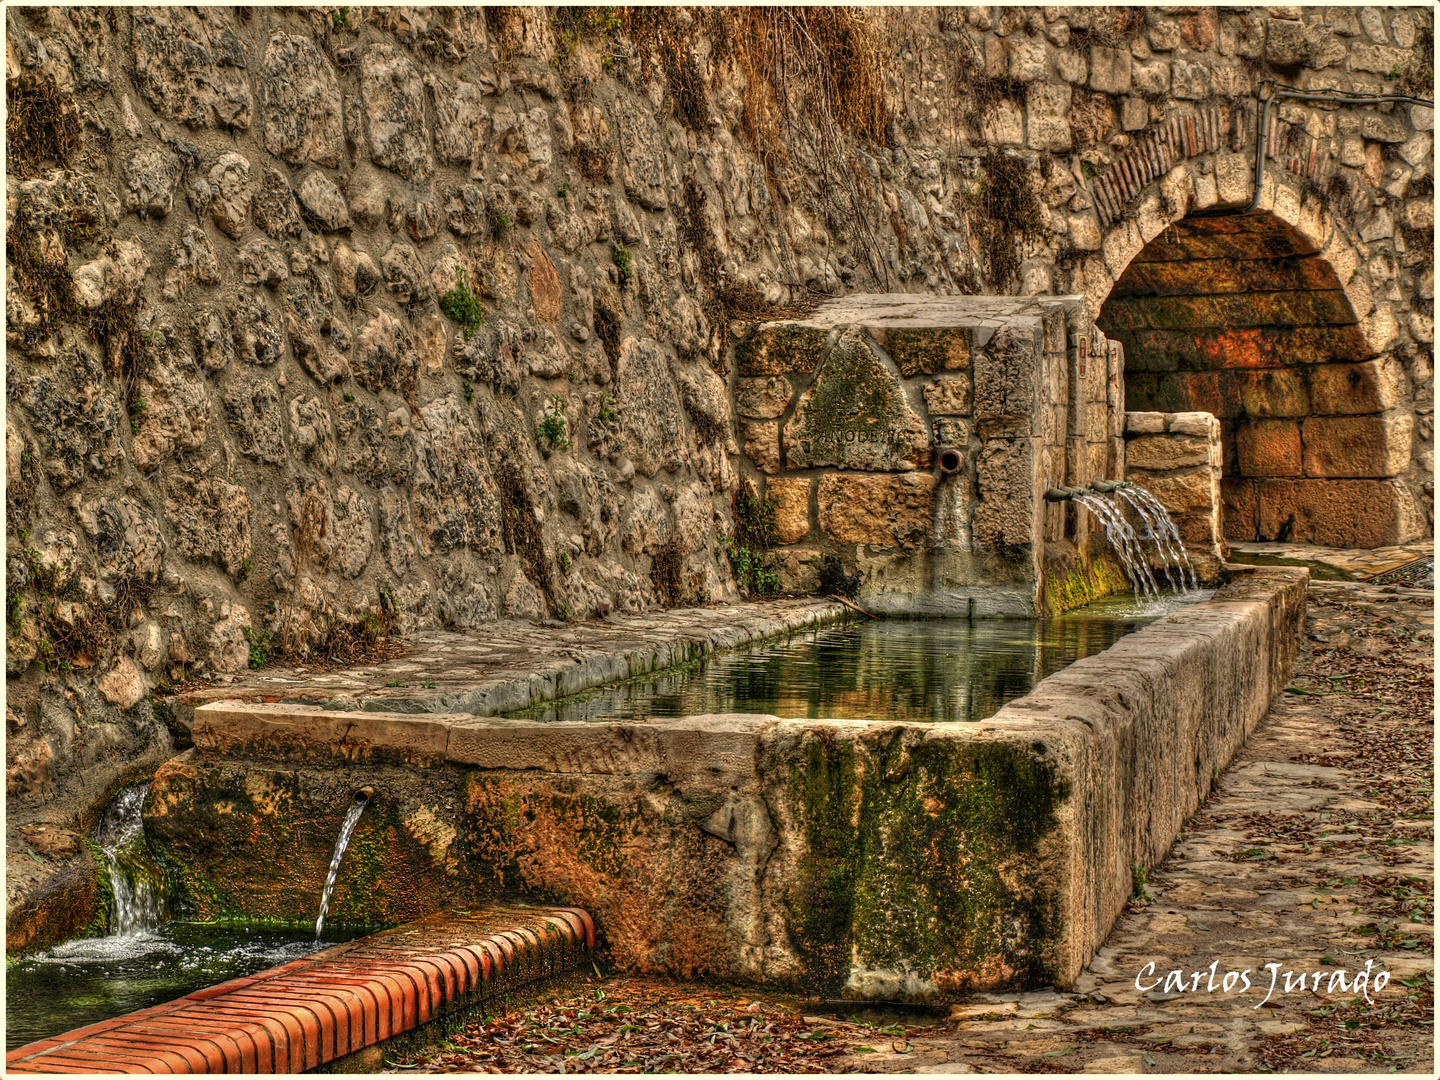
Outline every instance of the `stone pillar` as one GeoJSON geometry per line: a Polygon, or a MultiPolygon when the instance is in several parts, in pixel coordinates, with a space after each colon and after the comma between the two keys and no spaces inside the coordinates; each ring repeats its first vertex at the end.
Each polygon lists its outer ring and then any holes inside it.
{"type": "MultiPolygon", "coordinates": [[[[1217,581],[1223,557],[1223,525],[1220,494],[1222,457],[1220,421],[1212,414],[1201,412],[1170,413],[1148,412],[1128,412],[1125,418],[1124,477],[1153,493],[1175,523],[1199,578],[1204,582],[1217,581]]],[[[1152,552],[1152,566],[1160,566],[1159,555],[1152,552]]]]}

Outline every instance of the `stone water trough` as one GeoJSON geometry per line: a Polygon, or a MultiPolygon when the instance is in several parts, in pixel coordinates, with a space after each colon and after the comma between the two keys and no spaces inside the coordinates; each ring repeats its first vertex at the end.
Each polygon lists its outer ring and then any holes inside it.
{"type": "MultiPolygon", "coordinates": [[[[307,920],[341,819],[358,787],[376,792],[355,833],[332,907],[332,919],[393,923],[508,896],[579,907],[594,914],[601,943],[620,967],[866,998],[944,1000],[973,990],[1072,984],[1132,892],[1132,868],[1156,865],[1290,675],[1309,577],[1304,570],[1229,567],[1230,579],[1211,599],[1183,609],[1056,673],[982,722],[937,724],[723,715],[618,723],[538,723],[447,711],[445,691],[406,691],[386,713],[383,698],[341,708],[281,701],[246,687],[193,707],[193,749],[163,765],[152,784],[145,829],[177,872],[197,917],[307,920]]],[[[585,675],[553,675],[549,693],[616,678],[592,654],[585,675]]],[[[836,605],[791,603],[789,621],[836,617],[836,605]]]]}

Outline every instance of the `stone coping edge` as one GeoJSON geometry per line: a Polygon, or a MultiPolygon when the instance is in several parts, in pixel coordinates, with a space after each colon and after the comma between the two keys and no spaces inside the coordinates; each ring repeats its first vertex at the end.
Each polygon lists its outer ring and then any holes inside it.
{"type": "MultiPolygon", "coordinates": [[[[207,687],[183,692],[170,700],[182,715],[213,701],[242,699],[270,704],[315,704],[332,710],[391,713],[492,715],[517,711],[600,686],[639,677],[704,658],[712,653],[742,647],[847,620],[852,613],[839,602],[819,601],[768,608],[761,604],[739,605],[734,621],[708,626],[700,624],[678,628],[674,633],[621,648],[605,649],[518,676],[480,675],[464,688],[441,687],[430,692],[408,687],[401,691],[380,685],[359,693],[298,681],[292,686],[258,683],[207,687]]],[[[605,629],[628,629],[619,620],[605,629]]]]}
{"type": "Polygon", "coordinates": [[[311,1070],[528,983],[566,973],[589,959],[595,945],[595,926],[589,914],[579,908],[494,906],[472,912],[446,912],[321,951],[248,977],[231,980],[175,1000],[17,1048],[6,1055],[7,1073],[295,1073],[311,1070]]]}

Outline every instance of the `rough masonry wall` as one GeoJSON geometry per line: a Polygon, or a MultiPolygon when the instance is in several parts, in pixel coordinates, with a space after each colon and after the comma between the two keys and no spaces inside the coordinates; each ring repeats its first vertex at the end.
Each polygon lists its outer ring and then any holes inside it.
{"type": "MultiPolygon", "coordinates": [[[[774,14],[689,8],[579,21],[539,8],[7,8],[7,595],[7,789],[12,823],[30,815],[78,825],[123,775],[174,750],[146,694],[188,674],[242,669],[254,648],[332,656],[398,629],[473,625],[504,614],[579,618],[684,597],[731,598],[736,586],[720,549],[743,456],[735,431],[726,347],[798,297],[856,292],[1081,293],[1093,318],[1132,255],[1188,210],[1248,198],[1246,106],[1260,76],[1354,88],[1428,87],[1429,11],[1410,9],[959,8],[805,13],[807,36],[782,57],[774,14]],[[1224,105],[1229,122],[1159,175],[1126,164],[1148,130],[1224,105]],[[1128,185],[1098,212],[1092,180],[1117,168],[1128,185]]],[[[1429,115],[1394,110],[1344,146],[1364,157],[1343,197],[1290,173],[1268,181],[1262,204],[1329,248],[1343,246],[1373,301],[1364,332],[1425,345],[1405,374],[1427,440],[1432,275],[1397,256],[1396,229],[1428,233],[1429,115]]]]}

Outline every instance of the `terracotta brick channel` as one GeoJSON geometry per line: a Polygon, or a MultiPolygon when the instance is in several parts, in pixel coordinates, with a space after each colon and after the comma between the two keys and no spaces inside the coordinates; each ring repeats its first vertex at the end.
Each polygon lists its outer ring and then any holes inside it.
{"type": "Polygon", "coordinates": [[[590,956],[595,938],[593,919],[582,909],[493,906],[471,912],[446,912],[331,948],[248,977],[232,980],[163,1004],[21,1047],[6,1054],[7,1073],[291,1073],[312,1069],[528,983],[567,972],[590,956]]]}

